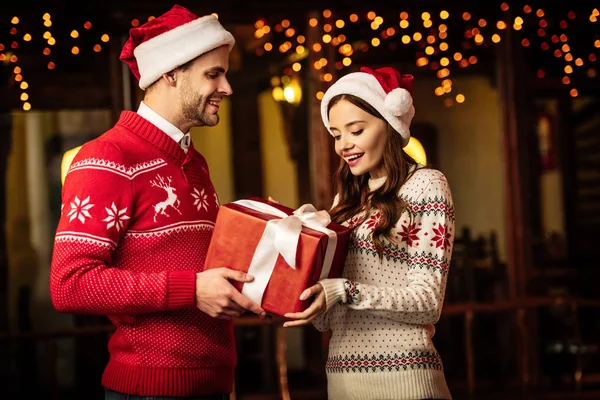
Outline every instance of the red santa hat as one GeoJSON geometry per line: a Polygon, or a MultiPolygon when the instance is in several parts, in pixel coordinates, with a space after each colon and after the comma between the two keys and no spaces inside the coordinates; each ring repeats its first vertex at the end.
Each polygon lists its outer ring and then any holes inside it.
{"type": "Polygon", "coordinates": [[[233,35],[223,28],[216,17],[211,15],[199,17],[184,7],[175,5],[166,13],[138,27],[130,29],[130,36],[123,48],[119,59],[126,63],[139,81],[140,88],[144,90],[164,74],[207,52],[226,44],[231,52],[235,42],[233,35]]]}
{"type": "Polygon", "coordinates": [[[327,90],[321,102],[321,111],[323,123],[331,134],[328,112],[328,106],[331,99],[337,95],[348,94],[359,98],[365,101],[377,110],[394,129],[402,136],[404,145],[408,143],[410,136],[410,124],[415,112],[412,96],[414,76],[403,74],[391,67],[384,67],[374,70],[367,67],[361,67],[359,72],[350,73],[342,77],[327,90]]]}

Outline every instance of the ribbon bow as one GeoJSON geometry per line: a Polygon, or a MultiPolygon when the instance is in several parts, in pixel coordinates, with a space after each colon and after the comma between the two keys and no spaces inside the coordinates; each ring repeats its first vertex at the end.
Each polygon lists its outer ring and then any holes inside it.
{"type": "Polygon", "coordinates": [[[240,200],[233,203],[264,213],[281,218],[268,221],[262,236],[257,246],[247,273],[253,275],[255,279],[251,282],[245,283],[241,292],[258,304],[262,304],[262,298],[267,285],[274,270],[279,253],[292,269],[296,269],[296,260],[298,243],[303,226],[325,233],[329,236],[320,279],[327,277],[330,271],[337,244],[337,233],[327,228],[331,221],[330,215],[324,210],[319,211],[311,204],[306,204],[297,209],[290,215],[272,206],[261,202],[250,200],[240,200]]]}

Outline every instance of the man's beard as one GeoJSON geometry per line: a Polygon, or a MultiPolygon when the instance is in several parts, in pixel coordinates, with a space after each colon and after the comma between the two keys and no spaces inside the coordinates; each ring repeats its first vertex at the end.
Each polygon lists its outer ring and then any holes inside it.
{"type": "Polygon", "coordinates": [[[207,102],[203,95],[194,92],[188,87],[182,90],[181,105],[181,111],[185,119],[194,123],[194,126],[216,126],[219,122],[219,114],[210,114],[206,113],[206,108],[207,102]]]}

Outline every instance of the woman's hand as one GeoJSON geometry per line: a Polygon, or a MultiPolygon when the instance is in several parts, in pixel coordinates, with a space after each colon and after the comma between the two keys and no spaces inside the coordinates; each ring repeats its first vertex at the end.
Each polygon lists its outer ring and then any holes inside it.
{"type": "Polygon", "coordinates": [[[317,284],[307,289],[301,294],[300,299],[303,301],[311,297],[315,297],[312,303],[305,311],[297,313],[288,313],[283,316],[289,319],[293,319],[295,321],[288,321],[283,324],[283,327],[291,327],[304,325],[308,324],[318,316],[322,314],[326,311],[326,299],[324,289],[321,284],[317,283],[317,284]]]}

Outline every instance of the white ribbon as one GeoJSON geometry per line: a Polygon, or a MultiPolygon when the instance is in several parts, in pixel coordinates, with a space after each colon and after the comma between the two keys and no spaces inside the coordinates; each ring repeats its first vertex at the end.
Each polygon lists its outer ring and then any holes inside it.
{"type": "Polygon", "coordinates": [[[322,269],[320,279],[326,278],[330,271],[337,244],[337,235],[335,231],[326,228],[332,220],[326,210],[319,211],[311,204],[306,204],[295,210],[291,216],[272,206],[261,202],[250,200],[239,200],[232,203],[266,214],[272,215],[281,218],[268,221],[253,256],[248,273],[254,277],[254,281],[245,283],[242,290],[243,294],[260,305],[267,285],[274,270],[279,253],[292,269],[296,269],[296,254],[301,231],[303,226],[325,233],[329,237],[322,269]]]}

